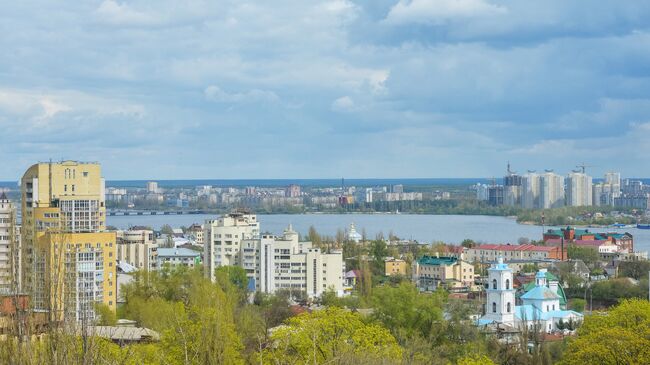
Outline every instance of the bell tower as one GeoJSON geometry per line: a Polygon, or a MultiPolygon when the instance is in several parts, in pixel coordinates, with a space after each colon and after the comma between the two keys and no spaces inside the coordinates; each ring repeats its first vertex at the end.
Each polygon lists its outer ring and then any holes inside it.
{"type": "Polygon", "coordinates": [[[498,262],[488,269],[488,285],[486,289],[487,297],[487,301],[485,309],[485,314],[481,319],[489,320],[510,325],[514,325],[515,300],[515,291],[513,287],[513,270],[503,263],[503,258],[499,257],[498,262]]]}

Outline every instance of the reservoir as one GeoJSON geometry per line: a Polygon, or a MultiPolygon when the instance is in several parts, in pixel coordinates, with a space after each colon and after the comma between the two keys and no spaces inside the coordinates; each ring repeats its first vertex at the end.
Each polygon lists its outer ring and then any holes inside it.
{"type": "MultiPolygon", "coordinates": [[[[335,236],[338,229],[346,230],[352,222],[360,234],[364,229],[367,237],[371,239],[381,232],[386,238],[390,232],[403,239],[416,240],[421,243],[440,241],[459,245],[464,239],[470,239],[482,243],[511,243],[516,244],[519,238],[527,238],[531,240],[542,240],[543,227],[539,226],[518,224],[514,219],[505,217],[472,215],[422,215],[400,214],[301,214],[289,215],[283,214],[258,215],[261,231],[279,235],[290,224],[302,235],[306,235],[310,226],[314,226],[321,235],[335,236]]],[[[137,225],[148,226],[157,229],[166,224],[176,228],[194,223],[202,223],[207,219],[214,219],[218,215],[144,215],[140,216],[107,216],[107,224],[122,229],[137,225]]],[[[634,237],[635,251],[650,251],[650,230],[640,230],[636,228],[589,228],[595,232],[615,231],[631,233],[634,237]]],[[[552,228],[548,226],[543,229],[552,228]]]]}

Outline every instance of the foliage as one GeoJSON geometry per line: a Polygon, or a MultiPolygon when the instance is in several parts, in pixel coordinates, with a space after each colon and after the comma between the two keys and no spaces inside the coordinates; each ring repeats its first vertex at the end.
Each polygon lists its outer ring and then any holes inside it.
{"type": "Polygon", "coordinates": [[[575,298],[570,300],[570,308],[575,311],[580,313],[584,312],[585,307],[587,302],[583,299],[579,298],[575,298]]]}
{"type": "Polygon", "coordinates": [[[382,362],[387,363],[398,363],[402,355],[402,351],[394,337],[384,328],[376,324],[366,324],[359,315],[336,307],[331,307],[324,310],[301,314],[288,320],[287,325],[277,328],[270,337],[274,345],[262,353],[262,361],[274,363],[298,363],[303,364],[314,363],[352,363],[352,359],[366,363],[382,362]]]}
{"type": "Polygon", "coordinates": [[[442,320],[442,309],[446,296],[446,292],[442,291],[438,291],[431,294],[420,294],[415,286],[410,283],[404,282],[396,286],[382,286],[375,288],[372,297],[373,313],[373,317],[384,324],[388,328],[398,337],[403,337],[417,333],[426,338],[430,333],[434,324],[442,320]]]}
{"type": "Polygon", "coordinates": [[[99,320],[98,325],[105,326],[112,326],[116,324],[117,320],[116,313],[109,307],[102,303],[95,306],[95,313],[99,316],[99,320]]]}
{"type": "Polygon", "coordinates": [[[479,355],[473,354],[475,355],[469,355],[462,358],[456,363],[459,365],[494,365],[495,363],[488,357],[484,355],[479,355]]]}
{"type": "Polygon", "coordinates": [[[589,247],[583,247],[571,244],[567,248],[567,255],[569,259],[574,260],[582,260],[588,267],[599,260],[599,255],[597,250],[593,248],[589,247]]]}
{"type": "Polygon", "coordinates": [[[233,313],[236,303],[221,288],[203,277],[199,268],[189,269],[179,268],[166,268],[158,272],[137,273],[133,282],[123,286],[127,303],[123,312],[128,318],[133,319],[145,326],[160,331],[162,336],[158,351],[163,363],[195,364],[242,363],[240,352],[242,347],[233,319],[233,313]]]}
{"type": "Polygon", "coordinates": [[[631,298],[648,298],[648,280],[646,279],[642,280],[637,283],[633,283],[627,278],[617,278],[594,283],[591,287],[593,299],[614,303],[622,299],[631,298]]]}
{"type": "Polygon", "coordinates": [[[386,241],[379,239],[377,239],[370,242],[369,250],[369,254],[372,259],[372,271],[374,275],[379,275],[383,276],[385,273],[385,259],[388,255],[388,251],[386,241]]]}
{"type": "Polygon", "coordinates": [[[570,341],[561,364],[570,365],[597,364],[650,364],[650,303],[646,300],[633,299],[624,301],[619,305],[606,313],[599,313],[586,317],[584,323],[578,331],[578,336],[570,341]]]}
{"type": "Polygon", "coordinates": [[[169,235],[173,235],[173,229],[169,224],[165,224],[161,227],[160,232],[163,234],[169,235]]]}
{"type": "Polygon", "coordinates": [[[650,261],[644,261],[625,261],[620,263],[618,275],[620,276],[633,278],[637,280],[648,277],[648,272],[650,272],[650,261]]]}
{"type": "Polygon", "coordinates": [[[461,246],[467,248],[471,248],[475,246],[476,244],[476,242],[471,239],[465,239],[461,242],[461,246]]]}

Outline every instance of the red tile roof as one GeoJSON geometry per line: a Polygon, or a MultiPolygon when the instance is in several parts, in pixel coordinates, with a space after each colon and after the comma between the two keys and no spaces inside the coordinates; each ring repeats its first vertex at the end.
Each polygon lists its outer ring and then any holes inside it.
{"type": "Polygon", "coordinates": [[[475,247],[475,249],[484,250],[509,251],[552,251],[557,249],[557,247],[541,246],[534,245],[530,244],[517,245],[503,244],[485,244],[475,247]]]}

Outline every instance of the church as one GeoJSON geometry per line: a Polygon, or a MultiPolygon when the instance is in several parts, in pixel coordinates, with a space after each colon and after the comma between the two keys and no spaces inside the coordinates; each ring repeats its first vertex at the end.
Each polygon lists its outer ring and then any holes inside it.
{"type": "Polygon", "coordinates": [[[547,274],[545,269],[540,270],[535,277],[535,286],[520,297],[522,304],[516,306],[516,290],[513,286],[513,270],[499,258],[497,263],[488,268],[488,283],[486,287],[487,299],[485,314],[478,321],[479,326],[498,324],[508,326],[516,330],[522,330],[527,327],[530,331],[534,328],[548,332],[559,330],[558,326],[559,322],[582,322],[583,315],[575,311],[562,309],[560,305],[560,297],[556,287],[558,283],[556,282],[551,285],[547,282],[547,274]],[[549,286],[554,286],[552,290],[549,286]]]}

